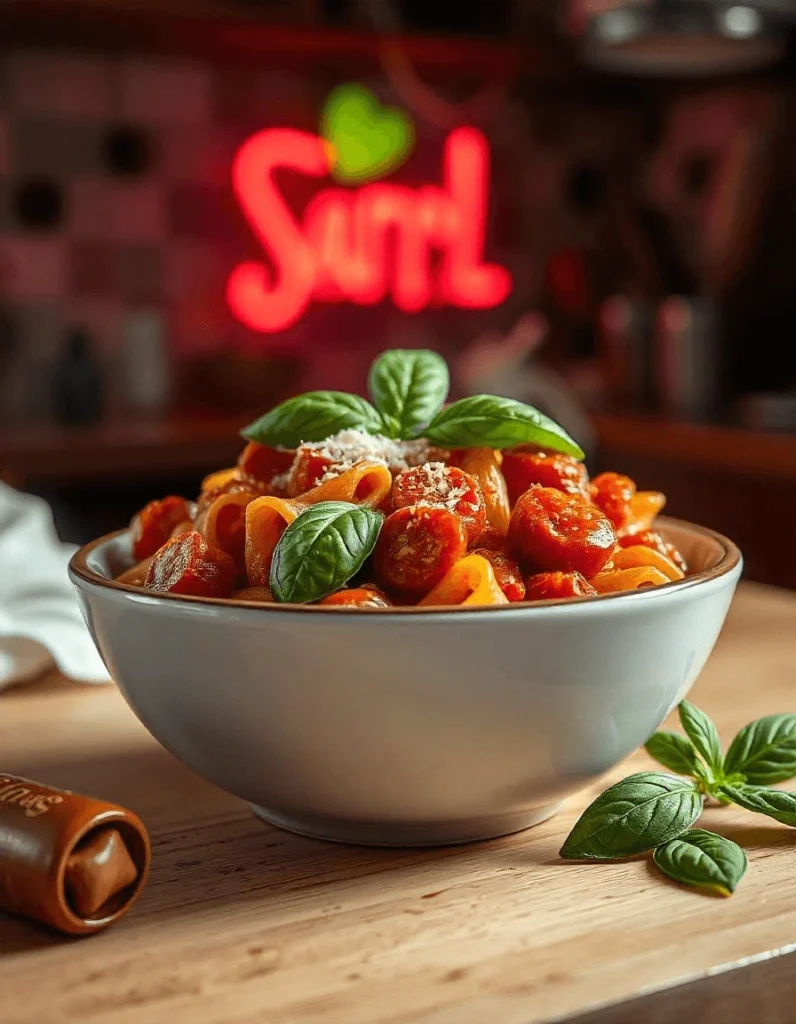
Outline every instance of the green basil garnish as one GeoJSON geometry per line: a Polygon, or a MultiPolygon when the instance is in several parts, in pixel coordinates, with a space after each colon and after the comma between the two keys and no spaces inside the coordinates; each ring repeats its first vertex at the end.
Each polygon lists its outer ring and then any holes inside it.
{"type": "Polygon", "coordinates": [[[384,433],[393,438],[411,438],[426,427],[443,406],[449,390],[449,374],[446,362],[438,353],[428,350],[391,350],[385,352],[375,360],[371,367],[368,382],[369,393],[384,422],[384,433]]]}
{"type": "Polygon", "coordinates": [[[691,781],[653,772],[637,774],[611,787],[595,800],[576,824],[560,853],[562,857],[604,860],[654,848],[653,860],[662,872],[678,882],[731,895],[747,868],[746,853],[733,842],[711,832],[690,828],[699,816],[704,795],[726,805],[732,803],[796,828],[796,794],[749,782],[774,782],[796,777],[796,715],[772,715],[749,724],[737,734],[724,760],[719,734],[710,717],[685,700],[679,706],[680,720],[689,738],[672,733],[656,732],[644,745],[648,753],[669,768],[691,777],[691,781]]]}
{"type": "Polygon", "coordinates": [[[791,827],[796,827],[796,793],[772,789],[763,786],[737,785],[724,784],[719,787],[719,792],[732,802],[751,811],[765,815],[791,827]]]}
{"type": "Polygon", "coordinates": [[[723,758],[720,739],[715,725],[706,714],[687,701],[682,701],[678,707],[680,721],[688,737],[696,750],[704,760],[716,780],[722,778],[723,772],[723,758]]]}
{"type": "Polygon", "coordinates": [[[748,863],[745,851],[735,843],[714,833],[700,829],[693,829],[657,848],[653,855],[653,861],[664,874],[676,881],[695,887],[707,888],[728,896],[734,891],[747,870],[748,863]]]}
{"type": "Polygon", "coordinates": [[[764,717],[744,727],[734,739],[726,755],[725,772],[742,774],[750,785],[772,785],[796,777],[796,714],[781,714],[764,717]]]}
{"type": "Polygon", "coordinates": [[[270,574],[270,586],[276,602],[308,603],[320,600],[343,587],[359,570],[374,548],[383,522],[382,513],[344,502],[323,502],[312,506],[296,518],[283,533],[275,549],[270,574]]]}
{"type": "Polygon", "coordinates": [[[533,444],[582,459],[585,453],[559,425],[536,409],[512,399],[489,395],[467,397],[456,402],[441,411],[423,432],[423,436],[442,446],[451,448],[472,447],[506,448],[524,444],[533,444]]]}
{"type": "Polygon", "coordinates": [[[560,853],[563,858],[605,860],[629,856],[650,850],[682,833],[696,821],[702,810],[702,797],[693,781],[658,772],[642,772],[631,776],[607,789],[587,808],[570,833],[560,853]]]}
{"type": "Polygon", "coordinates": [[[691,742],[687,738],[674,733],[661,731],[652,735],[645,745],[646,751],[656,760],[672,771],[680,775],[694,775],[698,769],[697,754],[691,742]]]}
{"type": "Polygon", "coordinates": [[[369,390],[376,407],[358,396],[333,391],[317,391],[294,397],[276,407],[242,431],[244,438],[269,446],[295,448],[303,441],[312,442],[321,441],[345,429],[357,429],[370,434],[382,434],[397,440],[409,440],[421,437],[446,448],[475,447],[505,448],[525,444],[533,444],[582,459],[585,453],[560,426],[537,409],[512,399],[486,395],[468,397],[443,408],[449,386],[448,367],[441,356],[431,350],[391,350],[382,354],[372,364],[369,376],[369,390]]]}
{"type": "Polygon", "coordinates": [[[243,438],[260,444],[275,447],[294,448],[303,442],[322,441],[344,429],[358,429],[370,434],[378,434],[382,428],[382,422],[377,411],[364,399],[358,396],[336,391],[315,391],[294,397],[277,406],[242,431],[243,438]]]}

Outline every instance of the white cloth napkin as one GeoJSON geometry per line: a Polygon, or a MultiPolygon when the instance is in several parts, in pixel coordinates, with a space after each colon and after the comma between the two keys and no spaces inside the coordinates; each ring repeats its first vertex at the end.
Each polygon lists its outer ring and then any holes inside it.
{"type": "Polygon", "coordinates": [[[55,531],[49,506],[42,500],[16,491],[0,482],[0,691],[9,686],[36,677],[55,665],[67,676],[85,682],[108,682],[108,674],[83,621],[74,591],[67,575],[67,565],[75,547],[60,543],[55,531]]]}

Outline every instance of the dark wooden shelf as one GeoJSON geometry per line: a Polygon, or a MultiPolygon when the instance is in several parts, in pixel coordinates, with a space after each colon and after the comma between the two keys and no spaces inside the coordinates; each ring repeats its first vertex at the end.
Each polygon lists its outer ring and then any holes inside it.
{"type": "Polygon", "coordinates": [[[462,36],[422,34],[389,37],[365,30],[328,28],[309,24],[289,24],[283,19],[276,20],[269,6],[228,0],[78,0],[5,0],[0,6],[0,45],[77,46],[90,49],[177,53],[260,65],[264,57],[277,62],[318,61],[345,65],[351,61],[368,64],[378,63],[380,49],[398,43],[410,60],[430,71],[490,75],[502,81],[515,75],[521,61],[526,69],[541,57],[525,47],[462,36]]]}
{"type": "Polygon", "coordinates": [[[208,417],[183,411],[155,420],[116,419],[85,428],[64,427],[53,424],[29,424],[0,428],[0,478],[17,487],[43,482],[58,484],[92,483],[117,480],[125,481],[190,473],[202,473],[233,465],[244,443],[239,434],[240,429],[255,418],[256,413],[208,417]]]}
{"type": "Polygon", "coordinates": [[[750,478],[761,477],[769,479],[796,482],[796,434],[783,434],[716,425],[706,425],[674,421],[657,416],[600,412],[592,415],[602,450],[607,453],[615,452],[750,478]]]}
{"type": "MultiPolygon", "coordinates": [[[[47,423],[0,427],[0,477],[7,480],[96,481],[105,477],[130,478],[217,468],[233,463],[242,445],[238,430],[255,417],[256,413],[210,415],[181,410],[157,420],[113,419],[88,428],[70,428],[47,423]]],[[[592,415],[604,453],[613,452],[746,478],[759,477],[796,484],[796,435],[756,432],[737,428],[680,423],[657,417],[600,412],[592,415]]]]}
{"type": "Polygon", "coordinates": [[[630,475],[641,487],[662,490],[667,497],[667,513],[712,528],[732,538],[743,552],[747,579],[788,587],[796,587],[796,549],[788,542],[796,512],[796,436],[722,426],[672,422],[661,417],[608,413],[593,416],[600,440],[597,467],[601,470],[613,470],[630,475]]]}

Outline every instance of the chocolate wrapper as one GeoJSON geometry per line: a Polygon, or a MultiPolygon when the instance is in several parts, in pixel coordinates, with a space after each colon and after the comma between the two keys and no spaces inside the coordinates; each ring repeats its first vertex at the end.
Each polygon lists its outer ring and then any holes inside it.
{"type": "Polygon", "coordinates": [[[139,897],[149,872],[150,846],[147,831],[136,815],[114,804],[50,787],[0,772],[0,909],[35,919],[65,933],[77,935],[98,931],[122,917],[139,897]]]}

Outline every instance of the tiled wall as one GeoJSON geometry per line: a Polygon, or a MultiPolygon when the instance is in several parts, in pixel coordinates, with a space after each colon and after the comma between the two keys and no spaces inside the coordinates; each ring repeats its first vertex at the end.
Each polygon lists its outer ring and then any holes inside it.
{"type": "MultiPolygon", "coordinates": [[[[13,51],[0,61],[0,294],[14,351],[10,402],[21,411],[45,412],[46,388],[40,386],[68,327],[78,324],[86,329],[112,370],[127,311],[145,308],[161,312],[168,341],[175,352],[200,350],[221,343],[229,324],[221,302],[226,257],[241,229],[232,204],[227,180],[232,153],[246,133],[246,107],[239,102],[232,117],[224,79],[210,67],[188,63],[158,63],[145,58],[111,59],[89,56],[13,51]]],[[[247,100],[271,94],[285,99],[296,87],[285,80],[271,84],[265,75],[249,77],[247,100]]]]}
{"type": "MultiPolygon", "coordinates": [[[[99,353],[112,407],[125,406],[127,321],[142,312],[161,321],[164,344],[176,363],[225,350],[298,358],[304,386],[361,387],[369,357],[386,345],[426,343],[452,353],[496,330],[507,331],[528,308],[542,307],[552,323],[550,353],[587,337],[601,299],[619,289],[657,288],[648,270],[658,256],[639,239],[637,200],[669,224],[671,249],[696,282],[707,264],[700,247],[718,223],[741,143],[767,152],[761,125],[776,122],[773,98],[717,93],[693,102],[683,95],[657,120],[632,86],[601,95],[564,88],[540,94],[528,82],[503,97],[482,125],[492,142],[493,170],[489,256],[509,265],[516,282],[511,299],[496,311],[470,312],[441,309],[408,319],[387,303],[376,307],[316,306],[289,331],[263,339],[235,322],[224,302],[224,288],[230,269],[242,259],[263,257],[233,199],[229,173],[235,150],[251,133],[274,124],[316,131],[323,100],[340,79],[320,71],[235,69],[175,58],[0,50],[0,414],[16,418],[48,416],[51,408],[49,379],[69,328],[84,327],[99,353]],[[585,254],[587,282],[572,282],[568,251],[585,254]]],[[[445,129],[416,110],[417,149],[398,177],[411,183],[440,181],[440,158],[445,129]]],[[[407,104],[385,80],[351,69],[351,79],[364,81],[387,103],[407,104]]],[[[747,246],[758,269],[748,308],[773,279],[754,243],[747,246]]],[[[770,190],[763,161],[733,202],[770,190]]],[[[746,344],[745,310],[736,304],[730,323],[738,351],[746,344]]],[[[768,261],[784,267],[781,239],[768,261]]],[[[764,308],[787,308],[779,292],[764,308]]],[[[730,293],[743,294],[743,279],[730,293]]]]}
{"type": "MultiPolygon", "coordinates": [[[[122,354],[126,314],[146,309],[161,315],[166,343],[177,360],[228,347],[241,351],[262,351],[267,341],[233,322],[222,296],[228,271],[241,259],[262,257],[233,199],[229,178],[233,153],[249,134],[268,125],[285,124],[314,131],[325,95],[339,81],[320,73],[239,70],[183,60],[14,50],[0,54],[0,315],[0,386],[4,414],[14,416],[46,416],[49,406],[48,375],[69,327],[83,326],[101,355],[115,404],[124,404],[122,354]]],[[[391,308],[317,307],[286,334],[267,338],[268,350],[301,356],[308,385],[318,376],[329,386],[358,386],[371,351],[412,338],[451,350],[494,328],[507,328],[526,307],[542,272],[541,254],[556,233],[572,234],[572,218],[565,210],[566,172],[560,140],[531,142],[532,126],[527,105],[508,95],[486,125],[494,146],[491,256],[509,264],[518,283],[511,301],[492,314],[440,310],[408,320],[391,308]]],[[[443,128],[417,117],[418,140],[406,181],[439,181],[443,128]]],[[[582,111],[572,123],[570,160],[602,153],[616,133],[616,118],[591,123],[582,111]]],[[[387,102],[401,102],[382,79],[363,79],[387,102]]],[[[594,226],[575,224],[575,235],[593,237],[594,226]]]]}

